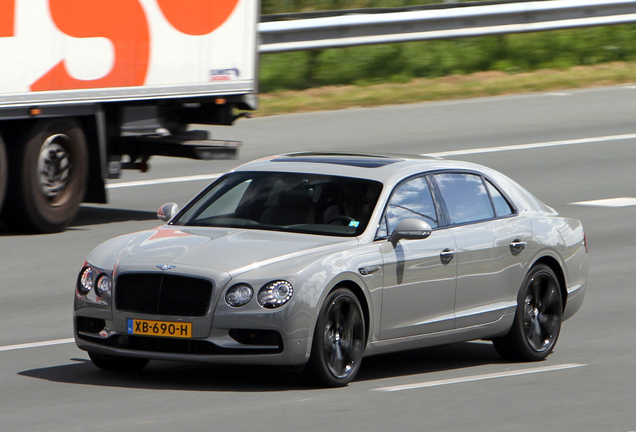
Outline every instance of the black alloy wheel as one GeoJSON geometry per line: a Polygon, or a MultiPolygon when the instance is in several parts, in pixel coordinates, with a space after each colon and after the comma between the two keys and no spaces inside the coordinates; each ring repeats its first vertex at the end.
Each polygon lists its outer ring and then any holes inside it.
{"type": "Polygon", "coordinates": [[[320,311],[314,333],[311,356],[305,371],[306,377],[313,382],[328,387],[338,387],[345,386],[353,380],[359,369],[365,347],[366,333],[364,318],[360,303],[355,295],[349,290],[345,288],[339,288],[329,294],[320,311]]]}
{"type": "Polygon", "coordinates": [[[559,335],[562,321],[563,305],[561,291],[557,277],[548,266],[540,264],[533,267],[526,277],[519,293],[517,310],[512,327],[508,335],[493,340],[494,345],[499,354],[506,359],[520,361],[535,361],[544,360],[553,350],[559,335]]]}

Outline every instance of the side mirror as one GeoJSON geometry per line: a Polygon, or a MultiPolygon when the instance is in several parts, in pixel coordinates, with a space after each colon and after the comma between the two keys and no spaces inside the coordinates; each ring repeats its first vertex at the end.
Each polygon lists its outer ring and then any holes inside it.
{"type": "Polygon", "coordinates": [[[416,219],[405,219],[400,221],[389,238],[389,241],[395,246],[400,240],[405,239],[413,240],[418,239],[424,239],[430,236],[432,229],[428,223],[422,220],[416,219]]]}
{"type": "Polygon", "coordinates": [[[167,203],[158,209],[157,213],[157,217],[164,222],[168,222],[178,213],[179,209],[177,203],[167,203]]]}

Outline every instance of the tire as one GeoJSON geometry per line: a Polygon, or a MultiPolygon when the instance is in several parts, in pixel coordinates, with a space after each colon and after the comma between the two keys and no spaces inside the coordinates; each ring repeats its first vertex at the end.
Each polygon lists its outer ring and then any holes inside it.
{"type": "Polygon", "coordinates": [[[511,330],[506,336],[494,339],[493,344],[498,353],[506,360],[519,361],[540,361],[545,359],[553,350],[559,336],[562,319],[563,305],[560,286],[555,273],[546,265],[540,264],[533,267],[526,276],[519,293],[517,310],[511,330]]]}
{"type": "Polygon", "coordinates": [[[312,383],[327,387],[340,387],[345,386],[353,380],[359,369],[362,357],[366,344],[366,333],[364,317],[360,303],[355,295],[349,290],[345,288],[339,288],[330,293],[320,310],[314,334],[310,359],[303,373],[306,380],[312,383]]]}
{"type": "Polygon", "coordinates": [[[7,156],[4,142],[0,134],[0,212],[2,208],[4,201],[8,180],[8,167],[7,156]]]}
{"type": "Polygon", "coordinates": [[[94,365],[103,370],[117,372],[129,373],[132,372],[137,372],[143,369],[148,364],[149,360],[147,359],[123,357],[109,356],[102,355],[88,352],[89,356],[94,365]]]}
{"type": "Polygon", "coordinates": [[[38,120],[27,133],[23,146],[14,143],[9,150],[9,159],[13,168],[9,174],[9,183],[7,197],[11,205],[3,206],[2,217],[5,222],[14,229],[31,232],[48,233],[63,231],[70,223],[77,213],[86,191],[88,174],[88,152],[85,136],[78,121],[73,118],[38,120]]]}

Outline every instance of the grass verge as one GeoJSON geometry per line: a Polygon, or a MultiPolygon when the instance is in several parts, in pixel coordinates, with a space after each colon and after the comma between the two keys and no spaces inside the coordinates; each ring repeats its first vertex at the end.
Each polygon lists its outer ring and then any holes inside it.
{"type": "Polygon", "coordinates": [[[531,72],[514,74],[498,71],[481,72],[465,75],[454,75],[437,78],[416,78],[404,83],[387,83],[363,86],[351,85],[321,87],[298,91],[284,90],[261,94],[259,110],[255,112],[256,117],[292,113],[343,109],[357,107],[369,107],[392,104],[399,104],[490,96],[541,91],[552,91],[622,84],[636,82],[636,64],[624,62],[614,62],[590,66],[577,66],[567,70],[544,69],[531,72]]]}

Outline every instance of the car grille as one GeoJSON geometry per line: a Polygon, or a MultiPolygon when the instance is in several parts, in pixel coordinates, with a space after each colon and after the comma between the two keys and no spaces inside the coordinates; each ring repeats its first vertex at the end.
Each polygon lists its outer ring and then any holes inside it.
{"type": "Polygon", "coordinates": [[[212,284],[210,280],[184,276],[147,273],[132,274],[124,274],[117,277],[115,288],[115,305],[118,310],[157,315],[186,316],[205,316],[211,300],[212,284]]]}

